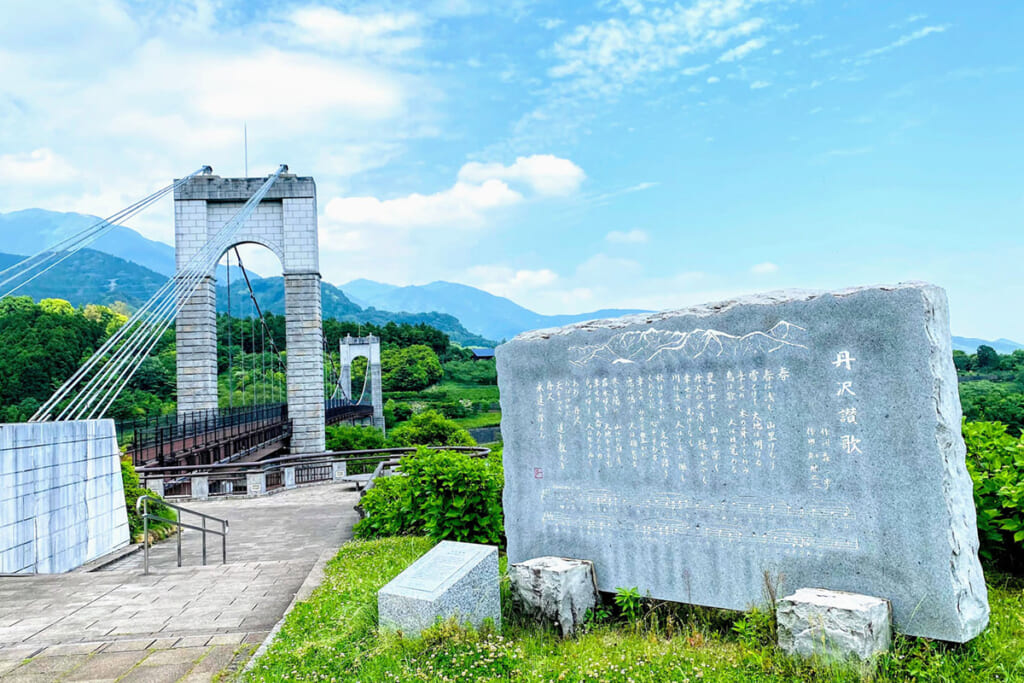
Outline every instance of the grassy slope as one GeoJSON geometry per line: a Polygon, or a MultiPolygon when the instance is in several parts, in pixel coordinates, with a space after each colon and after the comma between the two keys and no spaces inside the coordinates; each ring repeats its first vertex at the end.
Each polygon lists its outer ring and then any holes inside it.
{"type": "Polygon", "coordinates": [[[852,669],[798,663],[781,655],[771,644],[763,621],[717,610],[662,605],[635,628],[621,623],[598,626],[579,638],[564,640],[520,622],[506,610],[503,634],[466,632],[444,625],[418,639],[404,640],[392,635],[376,635],[376,591],[430,547],[430,541],[420,538],[394,538],[346,544],[328,565],[324,585],[290,614],[277,638],[246,680],[469,681],[511,680],[524,681],[860,681],[1024,681],[1024,582],[990,576],[991,625],[983,635],[965,646],[953,646],[920,639],[898,639],[893,652],[882,658],[873,677],[865,678],[852,669]]]}

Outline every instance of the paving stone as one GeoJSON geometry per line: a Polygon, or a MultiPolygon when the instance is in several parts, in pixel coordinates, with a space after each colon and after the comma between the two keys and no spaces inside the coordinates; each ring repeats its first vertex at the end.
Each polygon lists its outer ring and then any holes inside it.
{"type": "Polygon", "coordinates": [[[35,674],[39,673],[48,674],[55,678],[60,674],[71,671],[83,663],[87,659],[88,655],[70,655],[48,656],[43,655],[33,658],[18,669],[18,674],[35,674]]]}
{"type": "Polygon", "coordinates": [[[4,646],[0,647],[0,662],[7,661],[16,661],[20,662],[39,653],[44,647],[36,645],[15,645],[13,646],[4,646]]]}
{"type": "Polygon", "coordinates": [[[154,666],[147,666],[141,665],[133,669],[122,678],[118,679],[118,683],[174,683],[190,671],[192,663],[169,664],[154,666]]]}
{"type": "Polygon", "coordinates": [[[143,666],[152,666],[170,664],[177,664],[185,662],[190,662],[194,663],[204,656],[208,650],[206,647],[180,647],[164,650],[151,652],[143,662],[143,666]]]}
{"type": "Polygon", "coordinates": [[[195,666],[191,671],[195,673],[213,673],[220,672],[231,664],[235,657],[235,653],[237,648],[235,645],[220,645],[211,649],[195,666]]]}
{"type": "Polygon", "coordinates": [[[144,639],[133,639],[117,640],[110,643],[103,649],[103,652],[126,652],[146,650],[156,640],[151,638],[144,639]]]}
{"type": "Polygon", "coordinates": [[[50,646],[41,652],[39,656],[81,655],[85,655],[90,654],[100,648],[101,644],[94,642],[90,643],[70,643],[50,646]]]}
{"type": "Polygon", "coordinates": [[[200,636],[187,636],[180,639],[175,647],[179,648],[204,647],[210,639],[211,636],[207,635],[202,635],[200,636]]]}
{"type": "Polygon", "coordinates": [[[127,672],[146,656],[146,651],[136,651],[134,652],[101,652],[93,655],[63,680],[72,681],[113,680],[127,672]]]}
{"type": "Polygon", "coordinates": [[[235,633],[233,634],[223,634],[215,636],[207,643],[210,645],[236,645],[241,643],[245,635],[244,633],[235,633]]]}

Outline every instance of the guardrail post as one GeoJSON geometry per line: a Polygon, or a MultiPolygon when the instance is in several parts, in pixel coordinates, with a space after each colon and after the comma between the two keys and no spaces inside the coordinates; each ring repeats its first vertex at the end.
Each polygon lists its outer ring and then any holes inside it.
{"type": "Polygon", "coordinates": [[[266,473],[262,470],[258,472],[246,472],[247,497],[263,496],[266,492],[266,473]]]}
{"type": "Polygon", "coordinates": [[[343,461],[332,461],[332,479],[336,482],[342,480],[347,474],[347,462],[343,461]]]}
{"type": "Polygon", "coordinates": [[[164,479],[163,474],[155,477],[150,476],[145,478],[145,487],[155,495],[162,498],[164,495],[164,479]]]}
{"type": "Polygon", "coordinates": [[[296,488],[296,468],[293,466],[283,468],[283,478],[284,488],[296,488]]]}
{"type": "Polygon", "coordinates": [[[209,481],[208,476],[204,475],[200,476],[194,475],[191,478],[191,498],[195,500],[207,500],[209,496],[209,481]]]}

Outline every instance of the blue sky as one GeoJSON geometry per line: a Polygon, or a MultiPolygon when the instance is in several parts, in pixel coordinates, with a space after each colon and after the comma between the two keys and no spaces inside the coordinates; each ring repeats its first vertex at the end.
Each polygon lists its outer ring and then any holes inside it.
{"type": "MultiPolygon", "coordinates": [[[[479,286],[547,314],[610,307],[666,308],[784,287],[828,288],[923,278],[948,288],[954,334],[1024,339],[1024,318],[1013,313],[1024,296],[1024,173],[1024,77],[1018,39],[1024,32],[1024,4],[1016,2],[838,2],[726,0],[481,3],[464,0],[404,3],[30,2],[7,0],[0,7],[0,212],[35,206],[108,215],[150,190],[207,162],[221,175],[242,175],[242,122],[249,124],[249,174],[265,174],[281,162],[318,181],[323,276],[338,284],[360,276],[403,285],[445,279],[479,286]]],[[[130,224],[146,235],[169,242],[173,236],[170,204],[130,224]]],[[[270,252],[253,252],[248,259],[264,275],[281,271],[270,252]]]]}

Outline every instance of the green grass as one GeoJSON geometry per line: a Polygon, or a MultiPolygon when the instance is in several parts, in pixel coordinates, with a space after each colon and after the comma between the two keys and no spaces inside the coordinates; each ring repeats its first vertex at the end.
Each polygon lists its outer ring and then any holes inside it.
{"type": "Polygon", "coordinates": [[[308,600],[296,606],[270,648],[245,678],[251,681],[585,681],[722,681],[726,682],[839,681],[1024,681],[1024,581],[993,574],[988,581],[992,612],[991,625],[980,637],[962,647],[898,636],[893,650],[879,660],[873,674],[865,675],[853,668],[802,662],[783,656],[772,644],[771,620],[759,612],[744,614],[665,603],[645,605],[643,617],[633,625],[619,621],[590,626],[587,633],[564,641],[548,631],[521,621],[509,608],[507,586],[503,585],[504,629],[463,630],[452,624],[441,624],[415,640],[376,632],[376,591],[431,546],[427,539],[406,537],[347,543],[327,566],[325,581],[308,600]]]}
{"type": "Polygon", "coordinates": [[[501,412],[487,412],[453,420],[459,425],[467,429],[486,427],[499,426],[501,421],[501,412]]]}

